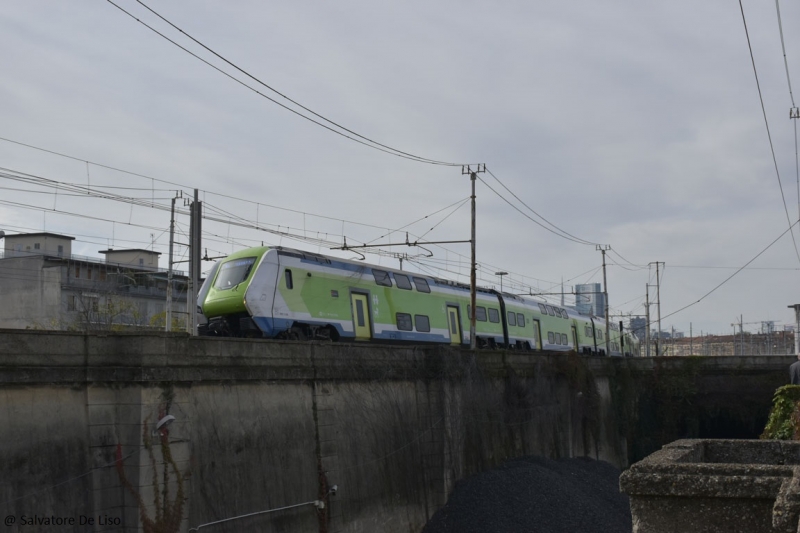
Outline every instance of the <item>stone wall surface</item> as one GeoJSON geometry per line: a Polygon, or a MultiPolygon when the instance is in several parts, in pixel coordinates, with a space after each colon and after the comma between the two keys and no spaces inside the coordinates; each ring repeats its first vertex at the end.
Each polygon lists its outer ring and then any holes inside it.
{"type": "Polygon", "coordinates": [[[630,498],[634,533],[670,533],[676,531],[688,533],[744,533],[797,532],[800,515],[800,492],[797,477],[800,473],[800,443],[789,441],[759,440],[716,440],[684,439],[672,443],[635,464],[621,476],[620,487],[630,498]]]}
{"type": "MultiPolygon", "coordinates": [[[[496,351],[472,353],[448,347],[404,347],[358,344],[324,344],[188,337],[180,334],[124,334],[88,335],[74,333],[0,330],[0,514],[15,516],[94,517],[95,523],[58,531],[142,531],[151,518],[174,524],[153,531],[187,530],[209,522],[270,509],[291,508],[206,527],[200,531],[302,531],[371,533],[420,531],[429,517],[443,504],[457,480],[526,454],[552,457],[591,456],[624,467],[679,437],[755,437],[764,426],[773,388],[786,382],[789,357],[617,359],[496,351]],[[169,415],[175,419],[165,430],[154,433],[156,422],[169,415]]],[[[8,531],[35,531],[17,524],[8,531]]]]}

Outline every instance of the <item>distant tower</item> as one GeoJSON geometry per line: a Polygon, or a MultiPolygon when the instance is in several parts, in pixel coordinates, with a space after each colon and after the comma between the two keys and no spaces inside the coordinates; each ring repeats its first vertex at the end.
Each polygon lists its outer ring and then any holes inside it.
{"type": "Polygon", "coordinates": [[[605,315],[605,301],[600,282],[592,284],[582,284],[574,286],[576,297],[576,307],[579,313],[601,317],[605,315]]]}

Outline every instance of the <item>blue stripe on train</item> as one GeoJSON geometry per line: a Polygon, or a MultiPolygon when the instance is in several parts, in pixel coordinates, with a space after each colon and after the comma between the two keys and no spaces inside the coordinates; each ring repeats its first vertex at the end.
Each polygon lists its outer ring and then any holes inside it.
{"type": "MultiPolygon", "coordinates": [[[[253,316],[252,318],[259,329],[263,332],[266,337],[273,338],[289,329],[295,321],[294,319],[263,317],[259,317],[253,316]]],[[[341,337],[353,337],[353,333],[345,333],[340,324],[330,324],[335,327],[341,337]]],[[[309,324],[329,325],[328,322],[323,322],[305,321],[309,324]]]]}

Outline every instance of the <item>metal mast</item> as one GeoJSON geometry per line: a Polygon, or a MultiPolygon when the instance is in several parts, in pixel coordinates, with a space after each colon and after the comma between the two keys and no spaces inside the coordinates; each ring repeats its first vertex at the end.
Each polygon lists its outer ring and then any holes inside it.
{"type": "Polygon", "coordinates": [[[595,249],[601,251],[602,255],[603,281],[604,306],[605,322],[605,337],[606,355],[610,356],[610,337],[609,310],[607,286],[606,269],[605,255],[606,251],[610,249],[610,245],[597,245],[595,249]]]}
{"type": "Polygon", "coordinates": [[[473,171],[470,166],[462,167],[462,174],[469,174],[471,182],[471,237],[470,241],[471,247],[470,293],[470,349],[474,351],[477,347],[476,330],[476,225],[476,196],[475,189],[476,185],[477,173],[485,172],[485,166],[478,165],[477,169],[473,171]]]}
{"type": "Polygon", "coordinates": [[[174,232],[174,217],[176,197],[171,200],[170,238],[169,243],[168,273],[167,294],[166,322],[164,330],[168,332],[171,331],[172,319],[173,286],[173,254],[174,232]]]}

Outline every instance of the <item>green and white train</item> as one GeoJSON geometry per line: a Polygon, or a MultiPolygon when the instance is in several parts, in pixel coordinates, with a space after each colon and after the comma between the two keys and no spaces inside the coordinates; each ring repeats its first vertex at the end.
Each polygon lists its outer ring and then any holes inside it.
{"type": "MultiPolygon", "coordinates": [[[[468,284],[280,247],[254,247],[234,253],[215,264],[198,294],[198,304],[209,323],[201,327],[201,334],[219,336],[245,336],[302,340],[319,339],[469,345],[470,294],[468,284]]],[[[478,346],[485,348],[504,347],[526,350],[574,351],[602,355],[606,353],[604,320],[531,298],[478,288],[476,304],[476,338],[478,346]]],[[[638,355],[638,339],[612,323],[610,327],[610,356],[638,355]]]]}

